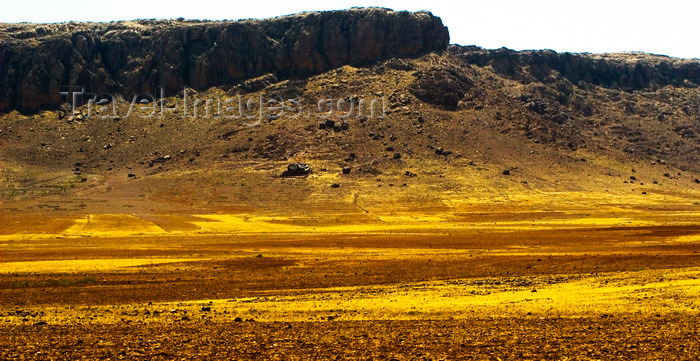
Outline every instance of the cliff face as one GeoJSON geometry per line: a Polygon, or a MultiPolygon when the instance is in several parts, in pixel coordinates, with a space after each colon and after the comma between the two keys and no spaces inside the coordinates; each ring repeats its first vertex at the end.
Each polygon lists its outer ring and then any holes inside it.
{"type": "Polygon", "coordinates": [[[173,92],[184,85],[198,89],[230,83],[271,72],[284,76],[302,76],[317,73],[347,64],[357,64],[384,57],[409,56],[447,48],[449,32],[440,19],[427,12],[399,12],[378,8],[369,8],[327,12],[304,13],[265,20],[206,22],[180,21],[142,21],[109,23],[10,24],[0,27],[0,111],[18,110],[28,112],[59,105],[62,101],[59,92],[61,86],[84,86],[88,92],[120,92],[128,94],[153,91],[159,85],[173,92]]]}
{"type": "Polygon", "coordinates": [[[506,48],[492,50],[488,50],[472,46],[465,47],[451,46],[449,50],[467,63],[482,67],[490,65],[496,73],[517,80],[544,81],[555,71],[572,83],[584,82],[604,87],[631,91],[668,85],[684,87],[696,87],[700,82],[700,62],[696,60],[673,58],[648,54],[634,53],[604,54],[560,53],[549,50],[527,51],[514,51],[506,48]]]}

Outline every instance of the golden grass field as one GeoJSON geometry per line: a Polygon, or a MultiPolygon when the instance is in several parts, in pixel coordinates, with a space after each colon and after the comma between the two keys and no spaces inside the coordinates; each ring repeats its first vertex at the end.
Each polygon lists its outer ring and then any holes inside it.
{"type": "Polygon", "coordinates": [[[560,192],[497,205],[453,200],[449,212],[418,213],[406,211],[334,214],[280,215],[259,213],[34,215],[3,213],[0,240],[0,358],[66,359],[79,357],[120,359],[223,358],[305,359],[310,358],[507,359],[511,358],[562,359],[691,359],[700,353],[697,324],[700,308],[700,212],[689,195],[668,198],[631,198],[560,192]],[[555,199],[560,210],[532,211],[539,206],[555,199]]]}

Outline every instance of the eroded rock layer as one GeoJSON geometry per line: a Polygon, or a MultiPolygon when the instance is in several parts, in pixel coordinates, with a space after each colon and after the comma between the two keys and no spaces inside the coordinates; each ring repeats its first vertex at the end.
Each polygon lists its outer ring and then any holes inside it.
{"type": "Polygon", "coordinates": [[[427,12],[395,12],[381,7],[327,12],[310,12],[264,20],[224,21],[211,22],[167,20],[157,21],[145,20],[109,23],[13,24],[0,26],[0,111],[18,110],[28,112],[58,105],[61,101],[60,90],[61,86],[81,86],[92,92],[151,92],[158,86],[175,90],[185,85],[198,89],[231,83],[266,73],[277,73],[284,76],[302,76],[320,72],[347,64],[357,64],[386,57],[415,55],[431,51],[445,49],[449,41],[448,31],[439,18],[427,12]]]}

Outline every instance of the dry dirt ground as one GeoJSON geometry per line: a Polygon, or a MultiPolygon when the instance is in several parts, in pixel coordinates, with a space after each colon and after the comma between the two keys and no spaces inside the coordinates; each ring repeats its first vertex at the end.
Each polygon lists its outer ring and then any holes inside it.
{"type": "MultiPolygon", "coordinates": [[[[629,91],[569,80],[554,72],[543,80],[502,75],[492,67],[468,65],[455,53],[385,61],[363,67],[346,66],[303,80],[277,80],[246,97],[296,94],[314,105],[320,97],[386,99],[387,116],[352,118],[348,125],[329,128],[319,114],[298,118],[272,116],[253,127],[215,117],[190,118],[89,117],[86,105],[71,115],[57,109],[34,114],[9,113],[0,116],[0,359],[479,359],[698,359],[700,352],[700,173],[698,155],[700,90],[693,86],[668,86],[629,91]],[[445,109],[419,100],[412,91],[416,84],[438,89],[459,73],[474,85],[461,90],[456,109],[445,109]],[[305,177],[280,177],[290,162],[308,162],[313,172],[305,177]]],[[[238,96],[240,86],[199,92],[201,99],[238,96]]]]}
{"type": "Polygon", "coordinates": [[[284,217],[250,213],[183,215],[124,214],[58,215],[3,214],[0,241],[0,359],[307,359],[311,358],[378,359],[695,359],[700,353],[698,326],[700,291],[700,213],[680,205],[660,211],[611,209],[594,214],[577,211],[533,212],[518,209],[425,216],[392,213],[368,219],[346,215],[343,221],[328,216],[284,217]]]}

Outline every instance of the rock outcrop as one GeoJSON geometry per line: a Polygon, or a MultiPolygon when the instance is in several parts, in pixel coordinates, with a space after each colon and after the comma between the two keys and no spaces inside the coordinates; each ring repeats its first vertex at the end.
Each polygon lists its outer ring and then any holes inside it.
{"type": "Polygon", "coordinates": [[[600,86],[630,91],[653,87],[670,85],[682,87],[696,87],[700,82],[700,62],[696,59],[681,59],[649,54],[635,53],[592,54],[584,53],[558,53],[551,50],[517,51],[504,48],[489,50],[473,46],[450,46],[449,51],[459,57],[467,63],[481,67],[490,65],[497,74],[520,80],[528,80],[546,82],[554,70],[574,84],[582,82],[600,86]]]}
{"type": "Polygon", "coordinates": [[[410,89],[411,93],[419,99],[423,101],[449,109],[456,109],[458,103],[464,96],[466,92],[473,84],[467,76],[452,69],[432,69],[427,72],[416,72],[416,81],[412,83],[410,89]]]}
{"type": "Polygon", "coordinates": [[[303,13],[264,20],[224,21],[144,20],[108,23],[16,24],[0,25],[0,113],[15,109],[28,112],[59,105],[62,100],[58,93],[64,86],[82,86],[90,93],[117,92],[123,94],[152,93],[159,85],[174,93],[183,85],[198,89],[227,84],[269,73],[284,77],[306,76],[347,64],[359,64],[386,57],[412,56],[427,52],[445,50],[449,41],[449,32],[440,19],[427,12],[397,12],[381,8],[356,8],[340,11],[303,13]]]}

